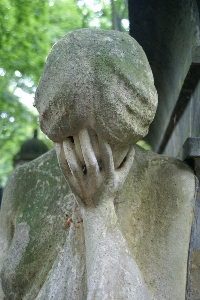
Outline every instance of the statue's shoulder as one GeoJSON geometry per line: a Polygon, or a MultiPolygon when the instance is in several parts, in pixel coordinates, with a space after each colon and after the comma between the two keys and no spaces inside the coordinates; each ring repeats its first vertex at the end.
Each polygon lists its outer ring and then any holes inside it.
{"type": "Polygon", "coordinates": [[[151,151],[148,151],[136,145],[135,150],[136,150],[135,161],[136,161],[135,165],[135,169],[137,169],[146,176],[156,180],[159,178],[163,180],[167,183],[174,183],[179,182],[183,183],[184,181],[191,182],[195,182],[195,178],[193,170],[187,165],[182,161],[178,159],[173,157],[169,157],[155,153],[151,151]]]}
{"type": "Polygon", "coordinates": [[[140,147],[136,146],[135,163],[133,169],[132,176],[134,180],[134,185],[136,190],[145,191],[143,190],[151,191],[155,196],[158,199],[164,198],[166,196],[173,201],[176,199],[183,200],[184,198],[186,202],[191,201],[193,202],[194,200],[196,189],[196,178],[192,169],[182,161],[175,158],[157,154],[153,152],[144,150],[140,147]]]}
{"type": "Polygon", "coordinates": [[[12,204],[13,208],[17,208],[20,204],[20,203],[25,201],[27,197],[32,199],[39,193],[48,195],[52,189],[57,190],[59,189],[66,193],[68,192],[69,188],[60,170],[57,160],[54,148],[38,158],[15,169],[10,176],[7,182],[4,192],[2,203],[2,207],[4,210],[4,207],[12,204]]]}
{"type": "Polygon", "coordinates": [[[52,218],[59,216],[56,220],[56,224],[65,225],[66,214],[71,211],[74,203],[74,197],[65,179],[60,170],[57,160],[55,150],[51,150],[38,158],[15,169],[9,178],[4,191],[0,215],[0,225],[5,225],[5,216],[10,215],[9,219],[15,228],[20,223],[25,222],[30,226],[31,230],[36,232],[37,234],[43,230],[38,231],[38,227],[48,230],[47,228],[51,226],[52,218]]]}
{"type": "Polygon", "coordinates": [[[63,177],[60,170],[56,156],[55,150],[53,149],[52,149],[36,159],[28,163],[22,165],[16,168],[12,173],[9,178],[6,187],[8,184],[10,188],[10,185],[16,182],[18,184],[20,181],[20,185],[24,185],[27,187],[28,180],[38,176],[40,174],[42,174],[46,176],[46,178],[52,178],[52,176],[55,180],[57,177],[63,177]]]}

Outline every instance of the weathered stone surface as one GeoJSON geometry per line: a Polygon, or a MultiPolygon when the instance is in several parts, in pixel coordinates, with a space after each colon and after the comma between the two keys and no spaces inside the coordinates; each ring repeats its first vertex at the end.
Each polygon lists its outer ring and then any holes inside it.
{"type": "MultiPolygon", "coordinates": [[[[86,282],[84,244],[83,224],[77,211],[75,219],[71,224],[69,237],[65,214],[72,216],[72,208],[74,199],[59,169],[54,149],[38,159],[19,168],[12,174],[5,191],[0,218],[1,246],[8,257],[4,263],[3,271],[1,276],[6,299],[25,299],[29,300],[40,299],[88,299],[86,295],[86,282]],[[19,249],[18,260],[18,264],[8,264],[9,259],[15,255],[17,247],[19,249]],[[23,239],[16,234],[22,231],[26,233],[23,243],[19,248],[19,242],[23,239]],[[76,244],[74,251],[68,243],[69,239],[76,244]],[[68,281],[71,288],[67,289],[68,281]]],[[[187,270],[187,262],[191,228],[193,217],[193,208],[195,184],[195,180],[191,170],[180,161],[170,158],[163,157],[135,146],[135,162],[124,186],[115,200],[115,209],[122,233],[128,244],[130,252],[133,256],[139,268],[152,297],[156,299],[185,299],[185,290],[187,270]]],[[[127,294],[122,298],[117,298],[117,288],[113,293],[113,299],[135,299],[135,295],[127,294]]],[[[115,240],[115,244],[119,245],[120,241],[115,240]]]]}
{"type": "Polygon", "coordinates": [[[81,128],[90,126],[104,138],[112,144],[131,144],[137,141],[147,134],[149,125],[153,119],[157,105],[157,96],[151,71],[144,52],[137,42],[129,36],[120,32],[100,30],[82,29],[68,34],[59,41],[52,49],[48,57],[43,74],[36,92],[36,105],[40,115],[40,124],[43,131],[55,142],[60,142],[64,140],[69,136],[77,134],[81,128]]]}
{"type": "Polygon", "coordinates": [[[69,229],[66,225],[67,218],[72,215],[72,208],[74,201],[74,197],[71,193],[69,188],[60,171],[54,151],[52,151],[47,154],[34,161],[16,169],[11,176],[7,184],[4,194],[4,198],[1,210],[1,223],[0,227],[1,235],[0,243],[1,249],[1,256],[6,256],[2,273],[3,287],[7,297],[6,299],[35,299],[37,294],[45,281],[47,275],[58,254],[65,244],[69,229]],[[66,218],[66,214],[70,215],[66,218]]]}
{"type": "Polygon", "coordinates": [[[3,288],[7,299],[63,300],[68,299],[106,300],[149,299],[185,299],[188,254],[194,207],[195,178],[191,170],[180,161],[157,155],[132,144],[146,133],[155,111],[157,97],[150,68],[143,51],[133,39],[119,32],[83,29],[69,34],[55,45],[49,57],[36,94],[36,103],[40,113],[41,127],[55,143],[55,147],[60,166],[66,180],[61,175],[55,160],[55,152],[51,151],[36,161],[19,169],[13,174],[6,188],[0,226],[2,230],[0,239],[3,248],[1,262],[3,266],[1,274],[3,288]],[[69,233],[65,226],[65,212],[71,217],[66,223],[70,225],[69,233]],[[68,183],[74,194],[69,191],[68,183]]]}
{"type": "MultiPolygon", "coordinates": [[[[200,188],[199,183],[196,194],[196,197],[194,211],[194,220],[191,232],[191,238],[189,255],[188,260],[188,274],[187,295],[186,299],[191,300],[195,300],[200,298],[200,284],[199,286],[200,278],[200,220],[200,188]]],[[[192,166],[195,174],[199,182],[200,176],[200,138],[190,137],[185,142],[182,148],[179,153],[179,157],[187,162],[188,165],[192,166]]]]}

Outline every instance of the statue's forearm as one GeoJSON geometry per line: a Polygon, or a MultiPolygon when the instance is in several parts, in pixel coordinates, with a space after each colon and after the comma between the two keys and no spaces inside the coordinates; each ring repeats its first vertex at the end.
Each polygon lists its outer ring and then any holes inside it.
{"type": "Polygon", "coordinates": [[[151,297],[141,275],[141,274],[132,254],[129,250],[127,243],[117,223],[117,219],[112,198],[102,202],[101,206],[84,209],[83,214],[84,229],[85,233],[86,249],[87,279],[88,290],[89,292],[87,300],[111,299],[113,296],[115,299],[115,294],[122,299],[134,299],[134,295],[140,295],[140,299],[150,300],[151,297]]]}
{"type": "Polygon", "coordinates": [[[117,222],[117,218],[114,207],[113,200],[112,198],[105,201],[101,202],[101,204],[96,207],[88,207],[83,209],[82,212],[84,225],[84,229],[86,246],[87,268],[89,274],[94,260],[101,245],[103,240],[107,240],[108,232],[112,233],[115,230],[117,222]]]}

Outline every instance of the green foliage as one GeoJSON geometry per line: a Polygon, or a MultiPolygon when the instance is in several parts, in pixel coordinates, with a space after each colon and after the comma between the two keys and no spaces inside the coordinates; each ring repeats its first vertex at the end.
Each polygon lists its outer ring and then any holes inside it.
{"type": "Polygon", "coordinates": [[[7,177],[12,170],[12,163],[13,157],[19,150],[22,142],[28,135],[32,135],[31,129],[36,127],[37,125],[36,117],[31,113],[29,112],[27,108],[22,105],[19,101],[16,96],[12,95],[14,94],[9,91],[5,90],[1,93],[1,98],[4,102],[4,105],[0,104],[0,122],[1,128],[0,151],[0,185],[4,185],[7,177]],[[29,124],[29,126],[26,125],[29,124]]]}
{"type": "MultiPolygon", "coordinates": [[[[22,144],[24,141],[33,137],[33,129],[39,129],[36,115],[19,101],[18,97],[15,96],[11,91],[4,89],[0,95],[0,99],[4,99],[0,104],[0,126],[1,130],[0,147],[0,186],[4,186],[7,178],[13,169],[13,159],[14,155],[18,153],[22,144]]],[[[40,132],[39,138],[43,140],[47,145],[49,149],[52,148],[52,142],[46,138],[44,134],[40,132]]]]}
{"type": "Polygon", "coordinates": [[[126,27],[123,22],[124,20],[128,21],[128,11],[127,0],[100,0],[102,1],[95,0],[91,1],[85,0],[78,0],[77,3],[80,8],[83,15],[83,22],[82,27],[93,27],[97,28],[97,27],[108,30],[108,29],[112,29],[122,31],[129,31],[126,27]],[[86,4],[90,1],[90,5],[86,4]],[[91,6],[92,1],[93,5],[91,6]]]}
{"type": "Polygon", "coordinates": [[[127,0],[120,1],[112,0],[111,0],[112,14],[112,29],[115,30],[121,31],[125,31],[125,29],[122,22],[125,18],[128,18],[128,9],[127,0]]]}
{"type": "MultiPolygon", "coordinates": [[[[55,43],[67,33],[70,31],[72,31],[83,27],[84,20],[84,16],[81,11],[80,9],[74,0],[63,1],[59,0],[50,1],[49,12],[49,32],[51,44],[52,45],[55,43]]],[[[85,23],[86,27],[88,26],[87,22],[85,23]]]]}
{"type": "Polygon", "coordinates": [[[146,141],[142,140],[138,141],[137,144],[141,147],[146,150],[152,150],[152,148],[146,141]]]}
{"type": "Polygon", "coordinates": [[[35,82],[38,80],[41,68],[43,67],[45,57],[48,51],[48,45],[51,43],[48,35],[48,2],[45,0],[32,0],[28,1],[22,0],[2,0],[0,3],[0,21],[1,19],[0,34],[1,39],[0,46],[0,65],[6,72],[7,76],[18,81],[19,86],[23,85],[23,78],[28,78],[35,82]],[[15,75],[17,69],[21,74],[21,78],[18,80],[15,75]]]}

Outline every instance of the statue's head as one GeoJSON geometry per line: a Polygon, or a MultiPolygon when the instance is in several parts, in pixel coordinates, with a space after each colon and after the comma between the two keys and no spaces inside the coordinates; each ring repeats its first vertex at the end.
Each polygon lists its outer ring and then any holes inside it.
{"type": "Polygon", "coordinates": [[[67,137],[76,135],[81,129],[89,127],[95,130],[101,136],[111,144],[121,144],[128,145],[136,142],[147,134],[149,126],[154,117],[157,105],[157,95],[151,70],[144,51],[134,39],[128,35],[120,32],[94,29],[81,29],[76,31],[69,33],[54,45],[47,59],[44,71],[39,83],[36,93],[36,106],[39,112],[39,120],[42,131],[54,142],[59,143],[66,139],[67,137]]]}

